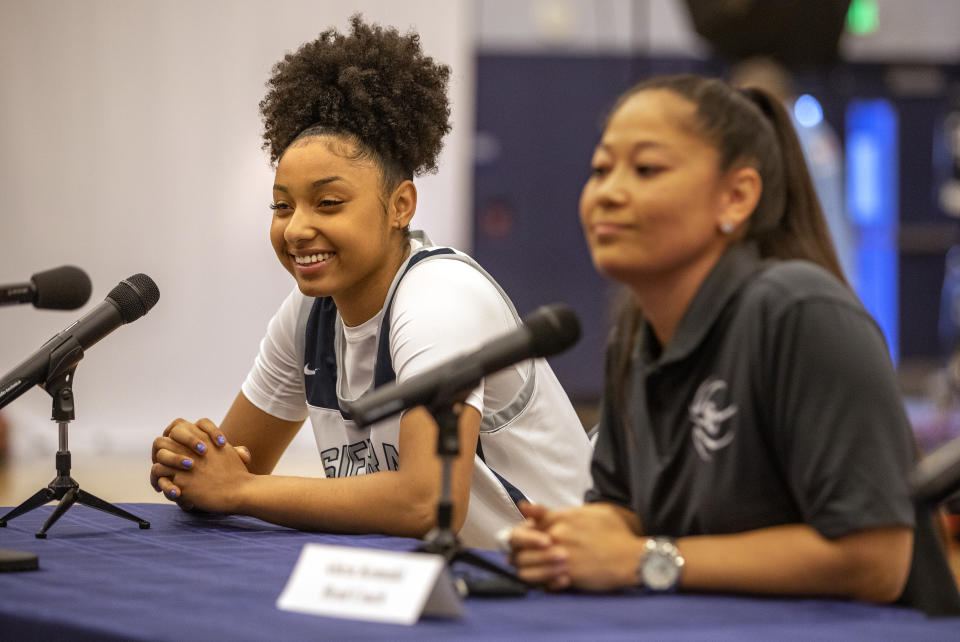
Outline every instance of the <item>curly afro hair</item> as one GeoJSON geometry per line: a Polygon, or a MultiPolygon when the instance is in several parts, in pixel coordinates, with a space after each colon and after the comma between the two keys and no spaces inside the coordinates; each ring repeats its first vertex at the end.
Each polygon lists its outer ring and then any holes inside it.
{"type": "Polygon", "coordinates": [[[436,171],[436,163],[444,135],[450,130],[447,91],[450,68],[423,54],[417,33],[402,35],[396,29],[365,24],[360,13],[350,18],[351,34],[343,35],[332,28],[322,32],[316,40],[307,43],[275,65],[267,85],[269,91],[259,105],[264,124],[264,145],[274,165],[293,141],[304,135],[331,134],[349,136],[361,145],[360,156],[372,156],[379,164],[386,178],[402,179],[436,171]]]}

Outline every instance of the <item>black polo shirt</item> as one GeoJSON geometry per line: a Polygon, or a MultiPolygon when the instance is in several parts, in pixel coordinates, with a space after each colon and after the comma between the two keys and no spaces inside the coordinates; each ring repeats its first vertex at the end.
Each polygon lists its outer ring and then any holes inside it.
{"type": "MultiPolygon", "coordinates": [[[[609,501],[636,511],[647,534],[674,536],[733,533],[789,523],[808,523],[829,539],[869,527],[916,524],[907,479],[914,462],[914,443],[882,332],[853,294],[824,270],[805,261],[766,262],[760,259],[754,245],[744,244],[730,248],[702,284],[664,351],[648,325],[642,325],[626,382],[628,427],[624,432],[612,400],[610,358],[601,425],[592,467],[594,487],[587,495],[587,501],[609,501]]],[[[917,555],[936,558],[949,576],[942,553],[929,528],[918,529],[917,555]]]]}

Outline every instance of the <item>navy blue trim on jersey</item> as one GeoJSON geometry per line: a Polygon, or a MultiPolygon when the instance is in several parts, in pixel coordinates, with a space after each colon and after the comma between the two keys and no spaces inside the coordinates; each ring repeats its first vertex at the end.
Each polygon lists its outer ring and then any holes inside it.
{"type": "MultiPolygon", "coordinates": [[[[392,365],[389,341],[390,321],[393,299],[392,297],[386,304],[383,315],[378,342],[377,354],[375,363],[373,387],[376,388],[396,380],[396,375],[392,365]]],[[[427,258],[438,255],[455,254],[454,250],[450,248],[439,248],[434,250],[418,252],[410,258],[403,272],[398,279],[397,284],[414,265],[427,258]]]]}
{"type": "MultiPolygon", "coordinates": [[[[338,410],[344,420],[351,420],[349,414],[339,406],[337,395],[337,369],[335,344],[337,309],[332,297],[315,298],[305,326],[304,379],[307,403],[315,407],[338,410]]],[[[393,300],[392,296],[386,303],[381,324],[374,370],[373,388],[395,381],[396,375],[392,365],[389,342],[390,316],[393,300]]],[[[439,248],[434,250],[418,252],[411,257],[397,280],[397,284],[412,267],[422,260],[437,255],[456,253],[450,248],[439,248]]]]}
{"type": "MultiPolygon", "coordinates": [[[[521,491],[492,468],[488,465],[487,467],[501,483],[514,503],[517,504],[521,501],[526,501],[527,499],[521,491]]],[[[486,464],[480,439],[478,435],[476,453],[480,460],[486,464]]]]}
{"type": "Polygon", "coordinates": [[[337,309],[332,297],[315,298],[305,328],[304,380],[307,402],[314,407],[339,410],[344,419],[349,420],[349,415],[339,408],[336,391],[337,375],[337,368],[335,352],[332,348],[335,343],[336,321],[337,309]]]}

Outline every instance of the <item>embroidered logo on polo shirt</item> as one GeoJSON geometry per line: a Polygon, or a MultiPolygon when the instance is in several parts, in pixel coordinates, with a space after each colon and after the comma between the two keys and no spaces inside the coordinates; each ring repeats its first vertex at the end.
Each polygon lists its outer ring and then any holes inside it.
{"type": "Polygon", "coordinates": [[[732,404],[720,410],[714,397],[727,388],[726,382],[709,376],[699,387],[689,408],[689,416],[694,426],[692,432],[693,442],[698,454],[703,461],[711,461],[715,452],[729,445],[734,438],[734,430],[728,425],[724,425],[725,421],[735,415],[738,409],[736,405],[732,404]]]}

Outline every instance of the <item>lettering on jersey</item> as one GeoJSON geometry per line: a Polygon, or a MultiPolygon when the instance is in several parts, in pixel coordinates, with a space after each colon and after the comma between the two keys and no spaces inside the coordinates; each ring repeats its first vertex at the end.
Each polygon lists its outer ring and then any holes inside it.
{"type": "Polygon", "coordinates": [[[368,455],[366,456],[365,467],[365,472],[368,473],[379,472],[380,468],[380,462],[377,457],[376,450],[373,446],[372,442],[368,439],[365,443],[366,443],[368,455]]]}
{"type": "Polygon", "coordinates": [[[321,457],[324,467],[325,475],[329,478],[354,476],[386,470],[397,470],[399,455],[395,446],[388,443],[383,443],[383,464],[378,457],[371,439],[366,439],[361,441],[349,444],[345,444],[338,448],[327,448],[321,452],[321,457]]]}
{"type": "Polygon", "coordinates": [[[399,454],[397,448],[391,444],[383,443],[384,458],[388,470],[397,470],[398,466],[399,454]]]}
{"type": "Polygon", "coordinates": [[[727,383],[713,377],[709,377],[700,384],[689,407],[689,416],[693,424],[692,437],[694,445],[700,458],[704,461],[711,461],[715,452],[729,445],[734,438],[735,432],[729,424],[723,423],[737,413],[738,409],[736,405],[732,404],[722,409],[718,409],[717,396],[727,389],[727,383]]]}
{"type": "Polygon", "coordinates": [[[365,471],[363,467],[364,459],[361,453],[367,449],[365,440],[357,443],[343,445],[339,466],[338,477],[347,477],[361,474],[365,471]]]}
{"type": "Polygon", "coordinates": [[[335,478],[337,475],[337,468],[335,464],[339,460],[340,448],[329,448],[321,451],[321,459],[324,466],[325,476],[328,478],[335,478]]]}

